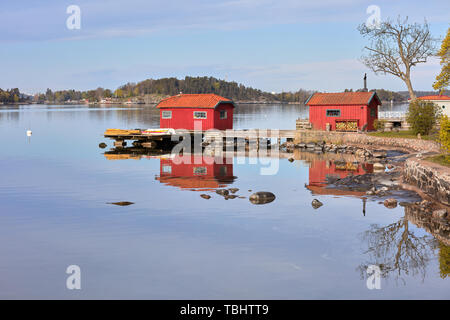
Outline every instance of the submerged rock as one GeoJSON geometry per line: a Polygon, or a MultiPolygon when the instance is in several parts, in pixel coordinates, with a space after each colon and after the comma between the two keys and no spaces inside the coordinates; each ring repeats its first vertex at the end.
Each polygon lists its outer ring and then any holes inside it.
{"type": "Polygon", "coordinates": [[[397,207],[397,200],[393,198],[389,198],[384,201],[384,206],[388,208],[393,208],[397,207]]]}
{"type": "Polygon", "coordinates": [[[271,202],[275,200],[275,198],[276,198],[274,194],[270,192],[266,192],[262,191],[263,192],[257,192],[253,194],[249,197],[250,202],[254,204],[266,204],[271,202]]]}
{"type": "Polygon", "coordinates": [[[216,193],[222,196],[226,196],[229,195],[229,191],[225,189],[218,189],[217,188],[216,193]]]}
{"type": "Polygon", "coordinates": [[[123,201],[119,202],[110,202],[106,204],[111,204],[119,206],[126,206],[134,204],[133,202],[123,201]]]}
{"type": "Polygon", "coordinates": [[[317,199],[314,199],[311,204],[314,209],[317,209],[323,205],[324,204],[317,199]]]}
{"type": "Polygon", "coordinates": [[[199,196],[205,199],[210,199],[211,197],[211,196],[206,194],[202,194],[199,196]]]}

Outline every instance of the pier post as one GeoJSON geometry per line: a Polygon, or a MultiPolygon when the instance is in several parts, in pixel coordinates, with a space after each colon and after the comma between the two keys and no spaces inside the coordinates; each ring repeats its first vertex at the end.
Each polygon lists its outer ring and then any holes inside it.
{"type": "Polygon", "coordinates": [[[121,140],[117,140],[114,142],[114,146],[117,147],[123,147],[127,145],[127,143],[125,141],[121,140]]]}

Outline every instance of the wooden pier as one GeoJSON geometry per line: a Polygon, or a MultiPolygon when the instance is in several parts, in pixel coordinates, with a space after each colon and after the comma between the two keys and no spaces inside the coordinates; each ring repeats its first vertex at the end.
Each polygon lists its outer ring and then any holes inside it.
{"type": "Polygon", "coordinates": [[[255,129],[229,130],[210,130],[204,131],[182,130],[173,130],[169,133],[159,132],[150,132],[146,130],[137,129],[131,130],[111,129],[107,129],[104,134],[104,137],[115,140],[114,145],[116,147],[125,147],[127,144],[126,140],[133,141],[133,145],[149,148],[154,148],[158,145],[171,144],[177,143],[179,139],[187,135],[194,137],[195,135],[199,135],[202,142],[213,141],[222,138],[224,142],[229,141],[235,141],[239,139],[249,140],[262,139],[277,139],[277,143],[281,144],[283,140],[292,142],[295,137],[296,130],[255,129]]]}

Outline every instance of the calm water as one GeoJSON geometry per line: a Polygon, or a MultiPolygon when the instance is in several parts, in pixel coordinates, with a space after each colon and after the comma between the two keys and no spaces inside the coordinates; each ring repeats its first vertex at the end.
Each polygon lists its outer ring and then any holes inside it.
{"type": "MultiPolygon", "coordinates": [[[[168,299],[329,298],[450,298],[450,279],[443,277],[448,269],[448,248],[406,218],[403,207],[388,209],[374,201],[368,201],[364,216],[362,200],[357,193],[347,196],[327,191],[322,184],[325,174],[370,173],[370,167],[355,163],[355,168],[342,168],[330,160],[299,154],[293,163],[281,158],[277,175],[260,175],[261,164],[249,164],[249,159],[237,159],[225,168],[221,165],[200,163],[204,177],[193,175],[190,167],[176,166],[171,158],[158,158],[139,155],[115,157],[103,154],[113,145],[101,135],[106,128],[146,128],[159,126],[158,112],[150,107],[40,106],[0,106],[0,136],[2,140],[0,155],[0,298],[129,298],[168,299]],[[365,266],[382,263],[386,271],[381,281],[381,290],[367,290],[365,266]],[[82,290],[66,290],[66,267],[77,264],[81,268],[82,290]],[[274,192],[276,200],[263,206],[249,203],[249,190],[274,192]],[[240,188],[237,194],[248,198],[225,200],[213,192],[218,187],[240,188]],[[315,211],[310,204],[315,197],[325,204],[315,211]],[[129,206],[116,206],[108,203],[119,201],[135,202],[129,206]],[[109,144],[107,149],[99,149],[98,144],[103,141],[109,144]],[[199,197],[202,192],[213,197],[208,200],[199,197]],[[26,137],[25,131],[31,127],[33,136],[26,137]]],[[[295,128],[295,118],[306,116],[307,110],[301,106],[239,106],[235,119],[235,128],[295,128]]]]}

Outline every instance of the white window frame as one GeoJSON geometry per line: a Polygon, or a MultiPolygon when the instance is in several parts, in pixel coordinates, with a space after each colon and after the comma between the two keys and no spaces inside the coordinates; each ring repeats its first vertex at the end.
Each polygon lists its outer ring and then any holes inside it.
{"type": "Polygon", "coordinates": [[[168,110],[163,110],[161,114],[161,118],[164,119],[172,119],[172,111],[168,110]],[[167,113],[171,115],[169,116],[165,115],[165,113],[167,113]]]}
{"type": "Polygon", "coordinates": [[[194,111],[193,114],[193,118],[196,119],[207,119],[207,112],[205,111],[194,111]],[[204,114],[204,117],[200,117],[196,115],[196,113],[200,113],[204,114]]]}
{"type": "Polygon", "coordinates": [[[227,110],[220,110],[219,113],[219,117],[222,121],[222,119],[227,119],[227,110]],[[222,111],[224,114],[224,116],[222,116],[222,111]]]}
{"type": "Polygon", "coordinates": [[[196,175],[207,175],[207,167],[203,166],[198,166],[200,167],[193,167],[193,174],[196,175]]]}
{"type": "Polygon", "coordinates": [[[163,165],[162,168],[162,172],[165,174],[171,174],[172,172],[172,166],[170,165],[163,165]]]}

